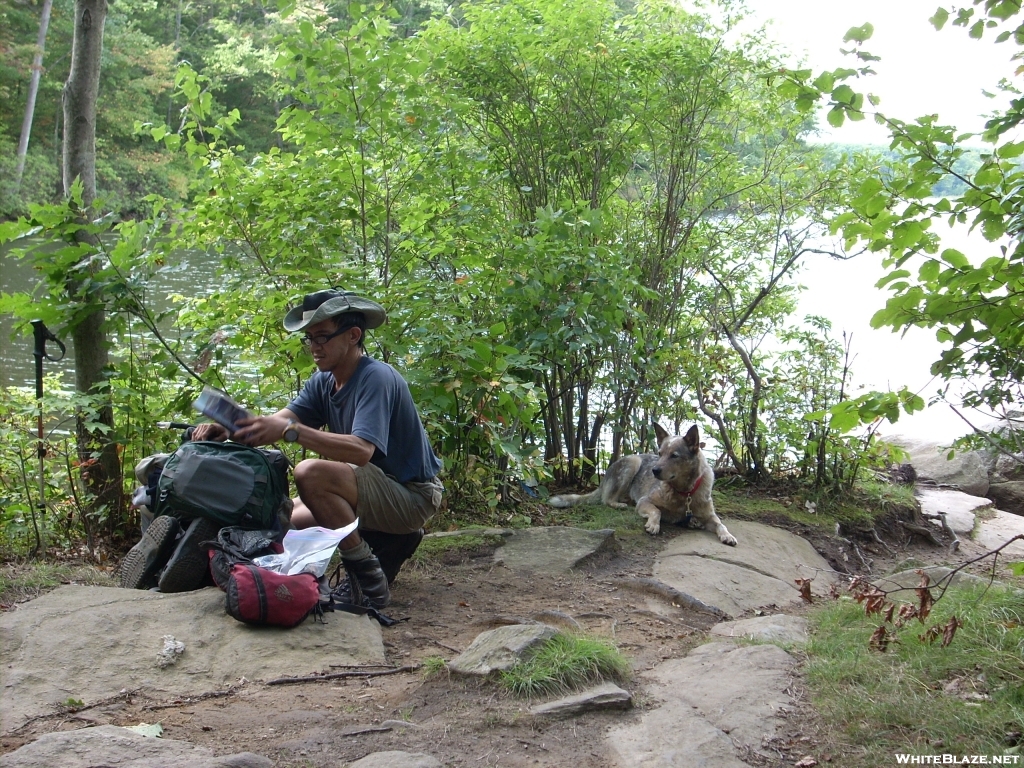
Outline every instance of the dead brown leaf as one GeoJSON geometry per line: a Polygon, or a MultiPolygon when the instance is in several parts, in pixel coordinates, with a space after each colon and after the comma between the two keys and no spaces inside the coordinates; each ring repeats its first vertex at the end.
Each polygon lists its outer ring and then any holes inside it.
{"type": "Polygon", "coordinates": [[[954,616],[951,617],[943,629],[943,633],[941,645],[943,647],[947,647],[952,641],[955,635],[956,631],[963,624],[954,616]]]}
{"type": "Polygon", "coordinates": [[[811,587],[812,579],[797,578],[795,582],[799,590],[801,598],[808,603],[813,603],[811,592],[811,587]]]}

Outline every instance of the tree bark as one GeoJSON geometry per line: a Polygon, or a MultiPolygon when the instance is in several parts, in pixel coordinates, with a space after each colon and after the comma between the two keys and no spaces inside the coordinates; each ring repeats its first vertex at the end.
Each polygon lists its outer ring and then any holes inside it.
{"type": "Polygon", "coordinates": [[[63,164],[63,178],[65,194],[69,196],[73,181],[80,177],[83,187],[83,208],[87,209],[92,205],[96,191],[95,162],[95,131],[104,25],[107,9],[107,0],[76,0],[73,46],[70,73],[63,92],[64,115],[63,164]]]}
{"type": "Polygon", "coordinates": [[[52,0],[44,0],[41,16],[36,49],[33,61],[30,82],[17,154],[17,162],[14,189],[19,191],[23,176],[34,115],[35,106],[41,74],[45,43],[52,7],[52,0]]]}
{"type": "MultiPolygon", "coordinates": [[[[77,447],[83,478],[94,496],[93,509],[99,513],[105,511],[112,531],[123,517],[122,477],[116,442],[112,438],[114,422],[108,386],[109,360],[102,296],[94,295],[93,290],[80,283],[68,285],[72,299],[85,305],[71,328],[74,343],[77,391],[100,396],[100,403],[93,417],[108,429],[89,429],[88,414],[80,411],[77,418],[77,447]]],[[[87,222],[96,194],[95,133],[104,25],[108,0],[76,0],[71,70],[63,92],[64,122],[63,155],[63,179],[65,196],[71,196],[73,182],[80,180],[82,185],[81,218],[87,222]]],[[[96,248],[100,246],[94,235],[81,231],[75,236],[96,248]]]]}

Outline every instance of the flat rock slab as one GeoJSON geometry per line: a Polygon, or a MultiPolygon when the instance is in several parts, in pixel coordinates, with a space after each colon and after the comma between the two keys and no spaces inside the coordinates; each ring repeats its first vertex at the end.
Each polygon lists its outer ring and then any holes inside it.
{"type": "Polygon", "coordinates": [[[710,630],[711,634],[726,637],[737,637],[768,642],[803,644],[808,640],[808,623],[805,618],[781,614],[772,615],[719,623],[710,630]]]}
{"type": "MultiPolygon", "coordinates": [[[[982,521],[975,536],[975,540],[987,549],[992,550],[1002,545],[1014,536],[1024,534],[1024,517],[998,510],[993,518],[982,521]]],[[[1024,557],[1024,540],[1014,542],[1001,552],[1001,561],[1005,563],[1005,557],[1019,558],[1024,557]]]]}
{"type": "MultiPolygon", "coordinates": [[[[921,505],[922,512],[930,514],[945,513],[948,524],[957,534],[971,535],[974,530],[977,512],[992,507],[992,501],[987,498],[971,495],[957,490],[917,487],[914,493],[921,505]]],[[[939,521],[931,521],[936,525],[940,525],[939,521]]]]}
{"type": "Polygon", "coordinates": [[[248,753],[214,757],[212,750],[183,741],[146,737],[117,726],[106,725],[95,727],[47,734],[13,752],[0,757],[0,768],[93,768],[100,766],[117,766],[121,768],[273,768],[273,762],[264,756],[248,753]]]}
{"type": "Polygon", "coordinates": [[[632,705],[632,698],[631,694],[612,683],[605,683],[580,693],[553,701],[533,706],[529,710],[531,714],[552,717],[563,717],[576,716],[587,712],[605,710],[618,710],[629,709],[632,705]]]}
{"type": "Polygon", "coordinates": [[[224,593],[213,587],[195,592],[168,594],[108,587],[64,586],[0,616],[0,719],[5,733],[17,727],[29,717],[53,712],[53,705],[74,698],[88,704],[114,696],[123,689],[140,689],[151,696],[181,696],[220,690],[244,678],[258,680],[315,673],[336,665],[385,662],[380,625],[367,617],[340,612],[326,614],[326,625],[308,619],[296,628],[251,627],[226,615],[224,593]],[[159,666],[167,634],[185,645],[174,664],[159,666]]]}
{"type": "Polygon", "coordinates": [[[442,768],[440,761],[429,755],[422,753],[411,753],[400,751],[387,751],[370,754],[348,765],[348,768],[442,768]]]}
{"type": "Polygon", "coordinates": [[[735,547],[724,546],[711,531],[695,530],[688,531],[669,542],[655,561],[653,572],[654,578],[709,605],[717,607],[732,618],[750,610],[773,605],[779,608],[800,604],[801,600],[794,579],[813,578],[812,592],[822,595],[836,578],[828,564],[807,541],[787,531],[750,521],[736,520],[727,524],[740,543],[735,547]]]}
{"type": "Polygon", "coordinates": [[[594,531],[568,527],[553,526],[516,530],[494,554],[494,563],[500,563],[513,570],[550,573],[563,573],[581,565],[599,553],[615,551],[619,547],[612,528],[594,531]]]}
{"type": "Polygon", "coordinates": [[[793,708],[795,703],[787,692],[797,663],[793,657],[774,645],[739,646],[725,640],[700,646],[682,659],[668,661],[645,673],[651,705],[638,721],[613,727],[606,738],[618,768],[748,768],[740,756],[749,750],[760,751],[763,737],[772,737],[783,720],[779,716],[793,708]]]}
{"type": "Polygon", "coordinates": [[[557,631],[552,627],[542,624],[531,624],[527,625],[508,625],[484,632],[477,636],[467,649],[449,663],[449,670],[460,674],[486,676],[492,672],[510,669],[527,653],[555,635],[557,631]]]}
{"type": "MultiPolygon", "coordinates": [[[[919,587],[921,582],[921,575],[917,571],[923,571],[930,578],[930,587],[949,576],[953,569],[943,566],[928,566],[918,569],[908,569],[876,579],[872,583],[883,591],[906,590],[904,594],[896,593],[892,597],[908,602],[917,602],[916,594],[913,590],[919,587]]],[[[989,580],[959,570],[949,581],[949,585],[976,585],[987,584],[989,580]]]]}

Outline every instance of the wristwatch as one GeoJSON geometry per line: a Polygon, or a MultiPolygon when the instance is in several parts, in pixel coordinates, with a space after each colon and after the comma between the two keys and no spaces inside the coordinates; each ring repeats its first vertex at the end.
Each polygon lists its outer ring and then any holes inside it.
{"type": "Polygon", "coordinates": [[[293,443],[298,441],[300,422],[293,420],[289,420],[285,426],[283,431],[281,437],[285,442],[293,443]]]}

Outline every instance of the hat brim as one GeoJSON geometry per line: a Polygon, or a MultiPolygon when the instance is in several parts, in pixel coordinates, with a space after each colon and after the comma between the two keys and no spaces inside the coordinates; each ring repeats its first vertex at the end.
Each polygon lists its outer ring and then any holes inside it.
{"type": "Polygon", "coordinates": [[[382,306],[370,300],[356,296],[349,295],[331,299],[325,302],[313,311],[303,312],[301,304],[288,312],[283,323],[286,330],[290,332],[296,332],[327,319],[354,312],[362,313],[366,320],[366,329],[375,329],[386,321],[386,312],[382,306]]]}

